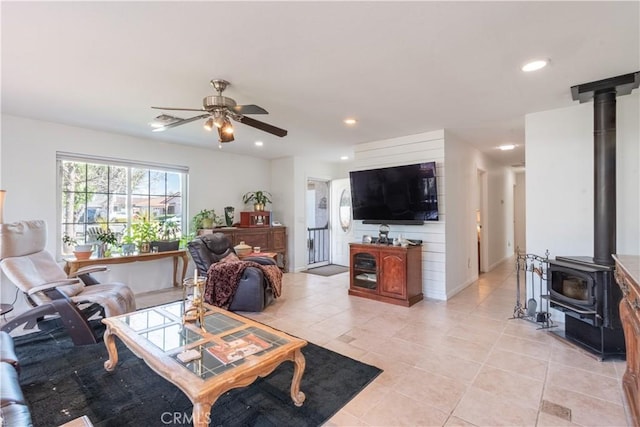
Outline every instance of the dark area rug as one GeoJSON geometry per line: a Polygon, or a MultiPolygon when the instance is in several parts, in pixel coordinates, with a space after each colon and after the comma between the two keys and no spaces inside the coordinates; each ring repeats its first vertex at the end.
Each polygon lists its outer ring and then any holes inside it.
{"type": "MultiPolygon", "coordinates": [[[[191,425],[192,404],[182,391],[156,374],[117,339],[119,361],[114,373],[105,371],[103,364],[109,358],[104,343],[75,347],[63,328],[46,332],[40,332],[15,338],[16,351],[22,367],[20,381],[36,427],[57,426],[82,415],[87,415],[96,426],[134,426],[191,425]]],[[[383,371],[377,368],[354,360],[310,343],[302,351],[306,359],[306,366],[300,389],[307,395],[302,407],[296,407],[290,397],[290,388],[293,372],[293,363],[285,362],[266,378],[259,378],[250,386],[229,391],[221,396],[211,409],[211,426],[318,426],[323,424],[383,371]]],[[[96,333],[100,334],[102,325],[95,323],[96,333]]]]}
{"type": "Polygon", "coordinates": [[[330,265],[313,268],[304,271],[305,273],[318,275],[327,277],[330,276],[342,273],[349,271],[348,267],[338,265],[330,264],[330,265]]]}

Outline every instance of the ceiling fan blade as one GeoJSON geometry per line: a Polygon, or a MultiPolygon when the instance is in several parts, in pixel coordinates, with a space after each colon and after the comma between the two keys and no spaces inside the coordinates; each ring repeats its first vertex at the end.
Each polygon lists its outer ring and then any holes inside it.
{"type": "Polygon", "coordinates": [[[274,126],[254,119],[246,116],[241,116],[238,121],[244,124],[258,129],[272,134],[281,137],[288,135],[288,131],[274,126]]]}
{"type": "Polygon", "coordinates": [[[150,108],[155,109],[168,110],[187,111],[208,111],[202,108],[198,109],[187,108],[183,108],[165,107],[153,107],[153,106],[150,108]]]}
{"type": "Polygon", "coordinates": [[[151,131],[155,132],[158,132],[185,124],[201,119],[211,116],[210,115],[209,113],[206,114],[204,114],[190,118],[186,119],[184,119],[171,123],[161,127],[155,128],[151,131]]]}
{"type": "Polygon", "coordinates": [[[237,105],[233,107],[233,111],[239,114],[269,114],[266,110],[261,107],[260,107],[256,105],[251,104],[247,105],[237,105]]]}

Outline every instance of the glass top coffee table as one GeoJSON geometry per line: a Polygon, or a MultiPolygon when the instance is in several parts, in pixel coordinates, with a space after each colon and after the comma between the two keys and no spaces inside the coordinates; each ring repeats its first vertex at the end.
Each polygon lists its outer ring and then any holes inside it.
{"type": "Polygon", "coordinates": [[[257,378],[266,376],[283,362],[289,360],[295,364],[290,393],[295,406],[301,406],[306,397],[299,387],[305,367],[305,359],[301,351],[307,342],[233,313],[205,304],[204,330],[192,322],[182,323],[183,301],[167,304],[101,320],[107,327],[103,338],[110,358],[104,364],[106,371],[113,371],[119,361],[115,341],[116,336],[138,357],[159,375],[180,388],[193,403],[193,426],[209,426],[210,409],[220,395],[231,389],[246,386],[254,382],[257,378]]]}

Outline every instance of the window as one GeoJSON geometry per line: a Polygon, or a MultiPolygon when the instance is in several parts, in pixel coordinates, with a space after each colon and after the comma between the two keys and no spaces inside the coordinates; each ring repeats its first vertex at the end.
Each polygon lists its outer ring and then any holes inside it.
{"type": "MultiPolygon", "coordinates": [[[[148,221],[158,229],[166,222],[174,222],[180,229],[185,222],[187,168],[172,166],[134,163],[121,160],[98,158],[84,158],[69,154],[58,153],[58,177],[61,190],[58,198],[60,210],[60,243],[65,233],[79,244],[94,243],[97,230],[108,228],[117,234],[119,240],[126,235],[131,235],[131,224],[148,221]]],[[[63,249],[63,253],[74,249],[65,245],[63,249]]]]}

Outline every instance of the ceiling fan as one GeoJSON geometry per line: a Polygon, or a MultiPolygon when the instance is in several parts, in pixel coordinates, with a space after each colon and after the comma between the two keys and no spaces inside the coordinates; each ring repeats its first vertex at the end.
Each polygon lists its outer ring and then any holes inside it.
{"type": "Polygon", "coordinates": [[[154,132],[162,131],[198,120],[205,119],[204,128],[210,131],[216,128],[218,132],[220,144],[234,141],[233,128],[230,119],[272,134],[281,137],[287,136],[288,131],[246,116],[246,114],[269,114],[266,110],[256,105],[237,105],[234,99],[221,95],[230,84],[227,80],[215,79],[210,82],[218,94],[207,96],[203,99],[203,109],[164,107],[150,107],[154,109],[182,111],[198,111],[203,113],[196,116],[185,119],[165,114],[158,116],[151,124],[154,132]]]}

